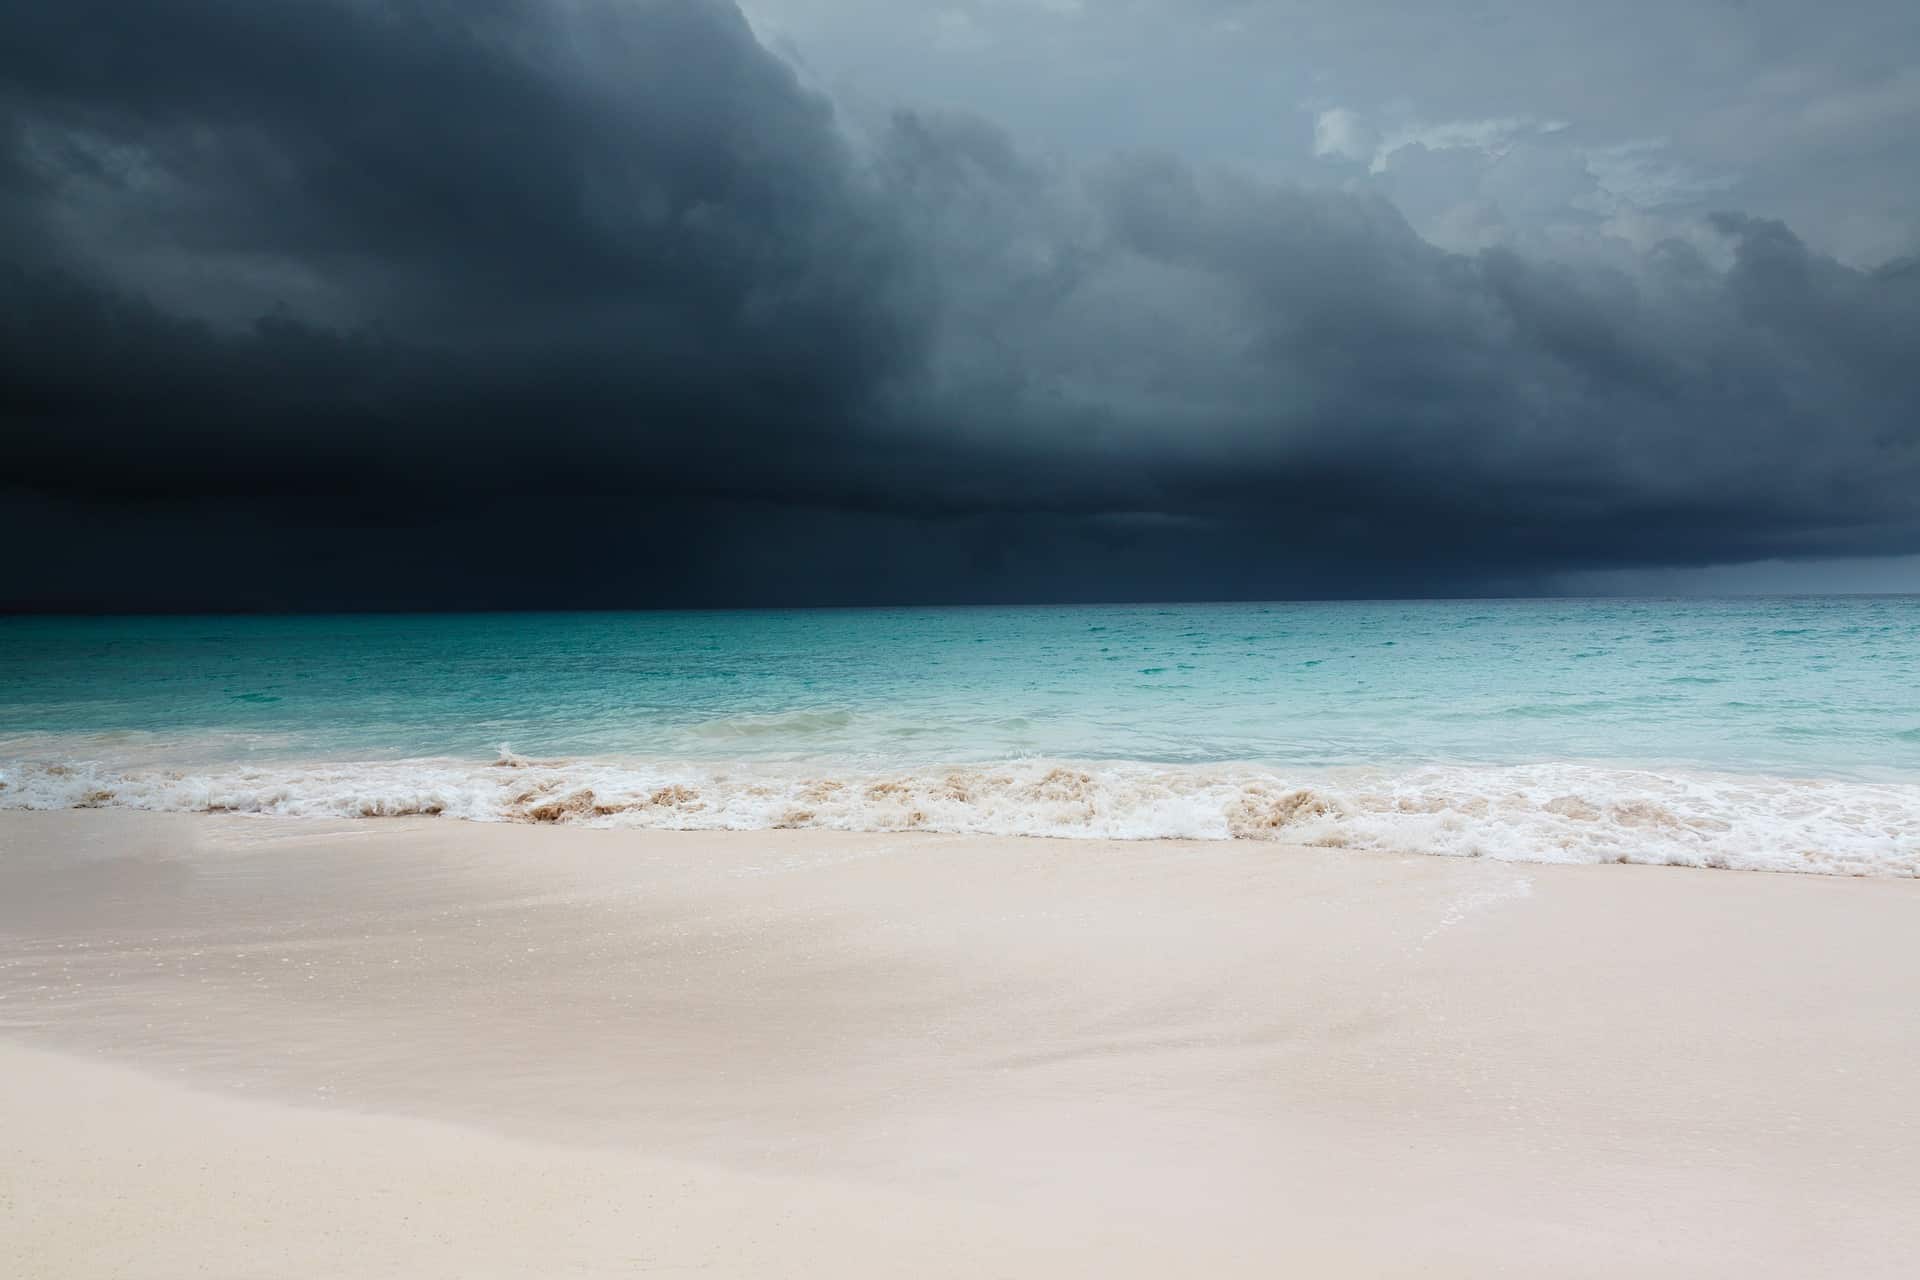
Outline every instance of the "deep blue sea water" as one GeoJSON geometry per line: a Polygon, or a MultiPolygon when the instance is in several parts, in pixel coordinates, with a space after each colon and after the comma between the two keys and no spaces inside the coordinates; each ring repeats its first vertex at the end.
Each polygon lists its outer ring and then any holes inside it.
{"type": "Polygon", "coordinates": [[[685,826],[904,828],[1068,835],[1239,836],[1527,858],[1640,860],[1912,873],[1920,859],[1920,596],[1701,600],[1560,600],[524,615],[0,620],[0,805],[112,804],[285,813],[407,813],[685,826]]]}

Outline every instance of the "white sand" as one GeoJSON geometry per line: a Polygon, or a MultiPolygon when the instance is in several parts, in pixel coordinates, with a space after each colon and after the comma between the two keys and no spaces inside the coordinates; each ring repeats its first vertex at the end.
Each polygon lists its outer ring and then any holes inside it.
{"type": "Polygon", "coordinates": [[[6,1276],[900,1275],[1910,1275],[1919,1251],[1920,883],[1625,867],[1547,867],[1238,845],[1118,844],[785,832],[739,834],[603,832],[420,821],[326,823],[110,812],[0,815],[0,1268],[6,1276]]]}

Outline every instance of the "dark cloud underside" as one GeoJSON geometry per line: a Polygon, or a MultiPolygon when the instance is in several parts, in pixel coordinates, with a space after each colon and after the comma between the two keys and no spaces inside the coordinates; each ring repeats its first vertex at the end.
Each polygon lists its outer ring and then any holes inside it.
{"type": "Polygon", "coordinates": [[[0,575],[0,606],[89,608],[549,606],[1345,595],[1527,589],[1568,571],[1916,552],[1920,537],[1920,265],[1857,270],[1817,254],[1775,220],[1716,214],[1730,267],[1674,240],[1605,270],[1497,249],[1467,256],[1434,248],[1379,195],[1268,184],[1145,153],[1080,167],[1040,158],[980,119],[906,110],[858,142],[728,6],[701,2],[73,0],[0,14],[0,535],[14,551],[0,575]]]}

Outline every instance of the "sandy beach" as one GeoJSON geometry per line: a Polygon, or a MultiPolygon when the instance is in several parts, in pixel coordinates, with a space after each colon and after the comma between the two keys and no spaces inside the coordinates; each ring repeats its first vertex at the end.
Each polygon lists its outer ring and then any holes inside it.
{"type": "Polygon", "coordinates": [[[1900,1276],[1920,1249],[1920,1131],[1911,1102],[1920,1031],[1920,882],[1620,866],[1544,866],[1240,843],[1109,842],[831,833],[595,831],[418,819],[348,822],[106,812],[0,813],[0,1272],[18,1276],[923,1275],[1900,1276]]]}

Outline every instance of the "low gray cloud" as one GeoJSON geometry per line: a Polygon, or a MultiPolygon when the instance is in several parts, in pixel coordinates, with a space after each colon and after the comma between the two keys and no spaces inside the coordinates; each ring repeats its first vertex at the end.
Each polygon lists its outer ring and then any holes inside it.
{"type": "Polygon", "coordinates": [[[9,10],[0,26],[0,404],[10,444],[0,534],[33,548],[0,578],[0,604],[48,607],[234,607],[816,603],[1528,590],[1580,573],[1920,551],[1920,265],[1843,266],[1773,218],[1718,210],[1681,236],[1572,254],[1526,240],[1461,253],[1423,237],[1377,184],[1303,185],[1123,144],[1094,159],[1029,145],[980,114],[907,105],[853,123],[724,5],[698,0],[629,3],[82,0],[9,10]]]}

